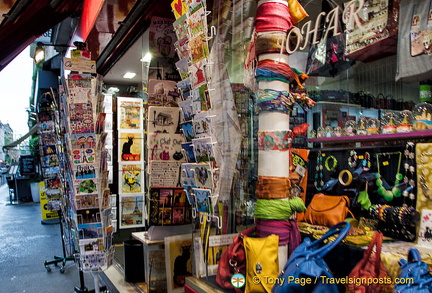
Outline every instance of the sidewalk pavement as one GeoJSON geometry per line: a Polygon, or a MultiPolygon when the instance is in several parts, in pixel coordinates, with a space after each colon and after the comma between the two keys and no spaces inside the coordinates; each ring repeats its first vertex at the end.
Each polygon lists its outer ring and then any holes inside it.
{"type": "Polygon", "coordinates": [[[62,242],[59,224],[42,224],[40,203],[29,202],[11,205],[9,201],[9,192],[7,184],[2,184],[0,188],[0,276],[1,292],[16,293],[20,292],[43,293],[59,293],[74,292],[75,288],[93,290],[94,286],[94,280],[91,274],[84,273],[84,288],[80,285],[79,271],[73,261],[67,261],[64,273],[60,272],[61,263],[58,267],[51,265],[51,273],[45,269],[44,262],[53,259],[54,255],[62,256],[62,242]]]}

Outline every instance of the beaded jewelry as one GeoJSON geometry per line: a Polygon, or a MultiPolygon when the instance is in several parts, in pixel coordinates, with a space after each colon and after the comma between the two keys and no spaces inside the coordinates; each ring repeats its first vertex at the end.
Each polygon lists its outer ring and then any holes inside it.
{"type": "Polygon", "coordinates": [[[317,161],[315,177],[314,185],[317,190],[317,191],[321,191],[323,186],[324,186],[323,175],[323,154],[319,150],[317,157],[317,161]]]}
{"type": "Polygon", "coordinates": [[[415,188],[415,175],[414,156],[415,158],[414,151],[414,143],[412,142],[407,142],[405,152],[404,150],[405,161],[404,166],[405,174],[403,180],[406,185],[408,185],[408,187],[404,190],[402,194],[404,198],[403,202],[403,206],[408,206],[406,202],[408,198],[409,200],[410,198],[410,206],[413,206],[415,199],[414,186],[415,188]]]}
{"type": "Polygon", "coordinates": [[[389,153],[389,155],[392,154],[398,154],[399,156],[398,164],[397,168],[397,172],[395,176],[395,182],[394,186],[391,190],[387,190],[383,185],[382,178],[381,180],[380,168],[379,155],[383,155],[382,154],[378,154],[376,155],[377,159],[377,165],[378,171],[376,174],[376,184],[378,188],[377,191],[379,195],[383,197],[387,201],[392,201],[394,197],[398,197],[402,194],[400,189],[398,186],[401,180],[403,180],[403,176],[400,172],[399,174],[401,159],[401,155],[403,155],[399,152],[394,152],[396,153],[389,153]]]}
{"type": "Polygon", "coordinates": [[[357,160],[358,158],[357,154],[355,150],[351,150],[350,153],[349,157],[348,158],[348,165],[352,168],[356,168],[357,164],[357,160]]]}
{"type": "Polygon", "coordinates": [[[338,161],[335,156],[331,155],[327,157],[325,161],[325,167],[327,171],[331,171],[330,172],[335,170],[338,164],[338,161]],[[332,162],[332,165],[330,165],[330,162],[332,162]]]}

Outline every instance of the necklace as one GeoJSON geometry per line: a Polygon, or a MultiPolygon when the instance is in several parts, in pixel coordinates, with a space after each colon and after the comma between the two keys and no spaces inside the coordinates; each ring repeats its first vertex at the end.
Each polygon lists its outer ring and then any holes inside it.
{"type": "Polygon", "coordinates": [[[428,183],[426,177],[428,175],[425,175],[426,162],[425,157],[428,156],[432,156],[432,154],[428,153],[421,153],[420,160],[421,165],[422,165],[420,169],[422,170],[420,176],[419,180],[421,189],[423,194],[427,199],[432,200],[432,190],[430,190],[427,184],[428,183]]]}
{"type": "MultiPolygon", "coordinates": [[[[383,197],[386,201],[392,201],[394,197],[398,197],[402,194],[400,189],[398,186],[401,180],[403,180],[403,174],[399,173],[402,155],[401,152],[392,152],[394,153],[376,154],[377,160],[377,165],[378,171],[376,175],[376,184],[378,188],[377,191],[379,195],[383,197]],[[383,185],[383,182],[381,178],[382,177],[380,173],[380,165],[379,156],[382,155],[387,155],[389,156],[393,154],[395,154],[399,155],[398,165],[397,168],[395,178],[395,182],[394,186],[391,190],[387,190],[383,185]]],[[[388,161],[384,161],[382,165],[389,165],[388,161]]]]}
{"type": "Polygon", "coordinates": [[[404,167],[405,173],[403,180],[406,185],[408,185],[408,187],[404,190],[402,194],[404,198],[403,202],[403,206],[406,207],[408,206],[406,202],[408,198],[410,201],[411,206],[413,206],[415,199],[415,195],[414,191],[415,185],[415,177],[414,172],[415,174],[414,157],[415,159],[414,150],[414,143],[412,142],[407,142],[405,151],[404,152],[405,160],[404,167]]]}
{"type": "Polygon", "coordinates": [[[323,155],[320,150],[318,153],[317,160],[316,170],[315,177],[314,186],[316,187],[317,191],[321,191],[323,186],[324,186],[323,175],[323,155]]]}
{"type": "Polygon", "coordinates": [[[357,164],[357,160],[358,158],[357,154],[355,150],[351,150],[350,153],[349,157],[348,158],[348,165],[352,168],[356,168],[357,164]]]}

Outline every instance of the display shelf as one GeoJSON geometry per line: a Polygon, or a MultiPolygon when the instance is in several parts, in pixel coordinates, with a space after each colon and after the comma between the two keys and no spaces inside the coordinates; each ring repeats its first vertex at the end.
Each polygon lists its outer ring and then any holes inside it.
{"type": "Polygon", "coordinates": [[[404,133],[385,134],[369,135],[359,135],[353,136],[333,137],[311,138],[307,138],[307,142],[316,143],[331,144],[335,144],[355,142],[368,142],[389,141],[408,140],[412,140],[428,138],[432,138],[432,130],[425,130],[421,131],[415,131],[404,133]]]}

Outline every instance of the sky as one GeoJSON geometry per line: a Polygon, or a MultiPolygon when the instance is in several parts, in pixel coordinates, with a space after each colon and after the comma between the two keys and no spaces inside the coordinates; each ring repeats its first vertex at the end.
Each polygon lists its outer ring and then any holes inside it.
{"type": "Polygon", "coordinates": [[[18,138],[27,133],[29,129],[27,125],[28,115],[26,110],[29,108],[29,100],[31,93],[33,66],[33,59],[30,57],[29,48],[27,48],[19,55],[0,72],[0,120],[3,124],[8,122],[14,133],[14,138],[18,138]]]}

